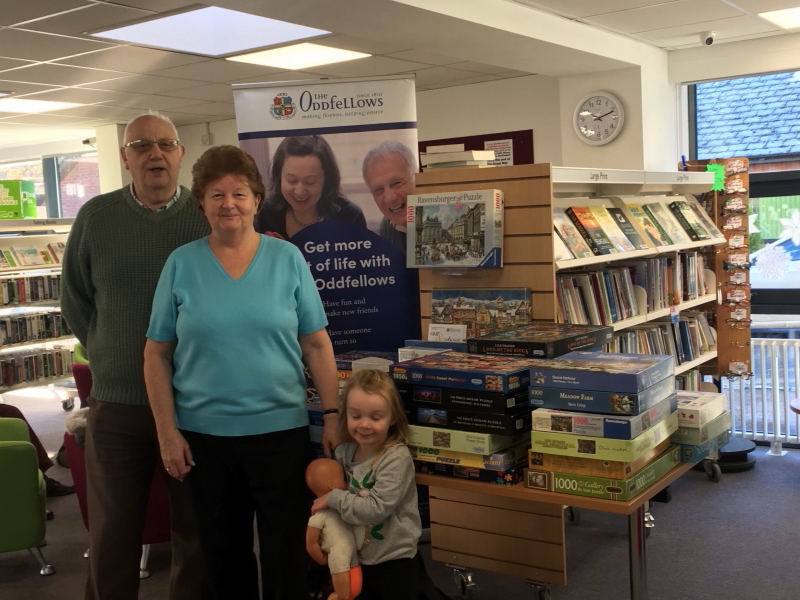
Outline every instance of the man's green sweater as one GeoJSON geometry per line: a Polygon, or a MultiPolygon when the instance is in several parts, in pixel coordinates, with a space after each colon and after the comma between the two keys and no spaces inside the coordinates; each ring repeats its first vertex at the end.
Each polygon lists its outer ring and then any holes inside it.
{"type": "Polygon", "coordinates": [[[68,238],[63,262],[61,307],[64,317],[78,339],[87,349],[93,376],[92,397],[102,401],[130,404],[147,405],[148,401],[143,378],[143,352],[154,292],[164,263],[175,248],[209,234],[209,226],[187,189],[182,187],[177,202],[164,211],[153,212],[138,205],[127,186],[119,190],[93,198],[80,209],[68,238]]]}

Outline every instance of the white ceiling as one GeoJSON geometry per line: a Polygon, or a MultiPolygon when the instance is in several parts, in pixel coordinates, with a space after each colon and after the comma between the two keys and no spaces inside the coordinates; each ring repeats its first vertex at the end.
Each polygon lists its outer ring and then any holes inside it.
{"type": "MultiPolygon", "coordinates": [[[[230,84],[328,77],[347,77],[415,73],[418,91],[517,77],[537,72],[555,76],[627,66],[622,62],[555,45],[546,65],[533,46],[523,47],[523,37],[488,27],[475,25],[388,0],[296,0],[291,3],[267,3],[262,0],[217,0],[215,5],[334,31],[321,43],[374,55],[369,58],[294,72],[180,53],[95,40],[82,32],[121,24],[192,5],[191,0],[5,0],[0,15],[0,91],[14,91],[17,97],[84,103],[88,105],[41,115],[0,113],[0,148],[48,140],[90,137],[96,125],[125,121],[147,109],[160,110],[181,126],[235,117],[230,84]]],[[[699,46],[701,32],[716,30],[718,43],[779,34],[783,31],[754,15],[754,11],[774,10],[799,5],[800,0],[544,0],[509,0],[667,49],[699,46]]]]}

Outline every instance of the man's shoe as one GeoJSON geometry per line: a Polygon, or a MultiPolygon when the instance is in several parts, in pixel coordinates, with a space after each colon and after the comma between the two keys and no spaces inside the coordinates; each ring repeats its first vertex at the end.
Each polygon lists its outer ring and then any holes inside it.
{"type": "Polygon", "coordinates": [[[74,487],[72,486],[65,485],[46,475],[44,475],[46,486],[46,493],[47,497],[52,497],[69,495],[75,493],[74,487]]]}

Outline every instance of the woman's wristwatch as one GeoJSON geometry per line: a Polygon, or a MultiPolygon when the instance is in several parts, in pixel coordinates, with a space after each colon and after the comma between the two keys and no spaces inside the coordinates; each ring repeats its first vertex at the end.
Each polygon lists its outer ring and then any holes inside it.
{"type": "Polygon", "coordinates": [[[327,409],[323,410],[323,415],[337,414],[339,413],[339,409],[337,408],[330,408],[332,409],[327,409]]]}

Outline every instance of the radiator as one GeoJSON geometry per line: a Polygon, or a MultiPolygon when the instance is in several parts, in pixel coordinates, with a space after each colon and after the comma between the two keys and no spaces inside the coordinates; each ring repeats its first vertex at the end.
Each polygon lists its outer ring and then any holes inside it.
{"type": "Polygon", "coordinates": [[[732,428],[734,435],[755,441],[773,442],[773,449],[778,449],[781,443],[800,443],[798,435],[800,416],[791,411],[789,404],[798,394],[798,375],[800,371],[800,339],[751,339],[751,370],[753,374],[749,379],[737,378],[723,378],[723,390],[727,395],[732,415],[732,428]]]}

